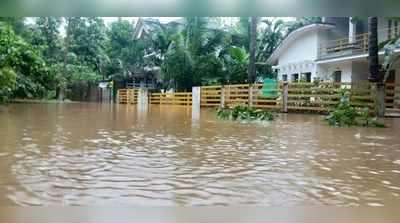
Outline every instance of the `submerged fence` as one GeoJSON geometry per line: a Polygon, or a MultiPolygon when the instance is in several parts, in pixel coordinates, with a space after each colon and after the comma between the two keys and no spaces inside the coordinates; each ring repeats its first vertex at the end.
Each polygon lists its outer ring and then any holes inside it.
{"type": "Polygon", "coordinates": [[[150,93],[150,98],[149,103],[152,104],[171,105],[184,105],[188,106],[192,105],[192,93],[190,92],[175,92],[173,93],[150,93]]]}
{"type": "MultiPolygon", "coordinates": [[[[265,97],[262,93],[262,84],[255,84],[251,85],[247,84],[204,86],[200,87],[199,101],[200,107],[210,107],[242,105],[246,105],[262,109],[280,110],[287,111],[320,112],[327,112],[340,101],[343,90],[347,90],[350,103],[356,107],[368,107],[374,110],[375,102],[375,91],[372,84],[366,81],[361,82],[347,83],[320,82],[322,83],[279,83],[276,88],[277,96],[276,98],[265,97]]],[[[192,92],[176,92],[172,93],[149,93],[148,98],[149,104],[172,105],[191,106],[195,99],[192,92]]],[[[391,108],[400,105],[400,85],[390,84],[386,84],[385,95],[386,107],[391,108]]],[[[118,103],[133,104],[137,103],[138,89],[120,89],[118,92],[118,103]]]]}
{"type": "Polygon", "coordinates": [[[138,100],[138,89],[136,88],[134,89],[119,89],[117,92],[117,99],[118,103],[123,104],[137,104],[138,100]]]}
{"type": "Polygon", "coordinates": [[[330,82],[312,83],[289,83],[285,85],[281,82],[277,87],[278,96],[272,99],[262,95],[262,84],[247,85],[249,84],[218,86],[207,86],[201,87],[201,106],[213,107],[218,106],[233,106],[239,104],[250,105],[248,106],[264,109],[295,111],[318,112],[327,112],[333,106],[339,103],[343,89],[347,89],[350,93],[349,97],[351,104],[357,107],[367,107],[374,108],[374,95],[371,86],[368,82],[350,83],[334,83],[330,82]]]}

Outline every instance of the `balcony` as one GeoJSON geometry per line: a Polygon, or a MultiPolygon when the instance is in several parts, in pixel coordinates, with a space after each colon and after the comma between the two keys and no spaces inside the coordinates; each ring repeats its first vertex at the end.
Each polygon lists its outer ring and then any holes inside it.
{"type": "MultiPolygon", "coordinates": [[[[328,41],[321,44],[318,48],[318,60],[334,58],[338,57],[355,55],[368,53],[368,41],[369,43],[368,33],[363,33],[355,36],[354,42],[349,42],[349,37],[345,38],[328,41]]],[[[378,40],[380,43],[389,39],[400,35],[400,26],[395,27],[378,29],[378,40]]]]}
{"type": "Polygon", "coordinates": [[[344,56],[348,56],[353,55],[367,53],[368,51],[368,33],[364,33],[356,36],[354,42],[349,42],[349,38],[346,38],[329,41],[326,42],[321,44],[320,45],[318,49],[318,59],[326,59],[344,56]]]}

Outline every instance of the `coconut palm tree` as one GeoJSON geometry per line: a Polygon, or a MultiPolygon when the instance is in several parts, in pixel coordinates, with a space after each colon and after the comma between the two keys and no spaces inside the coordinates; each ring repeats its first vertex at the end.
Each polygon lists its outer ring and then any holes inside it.
{"type": "Polygon", "coordinates": [[[369,80],[372,82],[378,82],[380,78],[379,77],[379,58],[378,53],[379,49],[378,48],[378,35],[377,31],[378,19],[377,17],[368,17],[368,38],[369,36],[368,48],[369,58],[368,56],[369,66],[369,73],[370,71],[369,80]]]}
{"type": "Polygon", "coordinates": [[[369,36],[368,48],[369,58],[368,56],[369,64],[369,70],[370,74],[369,78],[370,82],[376,83],[376,98],[377,114],[379,117],[383,117],[385,112],[385,88],[383,80],[385,78],[380,74],[379,69],[379,58],[378,51],[379,53],[378,43],[378,34],[377,30],[378,22],[378,17],[368,17],[368,38],[369,36]]]}
{"type": "Polygon", "coordinates": [[[249,54],[249,58],[248,77],[248,81],[249,83],[253,83],[255,82],[256,74],[256,69],[255,65],[256,61],[256,57],[257,39],[257,23],[258,18],[256,17],[251,17],[250,31],[250,35],[249,54]]]}

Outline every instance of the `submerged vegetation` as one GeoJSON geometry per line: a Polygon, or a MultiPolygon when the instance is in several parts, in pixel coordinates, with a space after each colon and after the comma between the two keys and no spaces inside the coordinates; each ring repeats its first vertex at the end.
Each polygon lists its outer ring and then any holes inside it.
{"type": "Polygon", "coordinates": [[[340,94],[342,94],[342,98],[340,102],[336,106],[329,114],[325,119],[330,125],[342,127],[354,126],[377,127],[385,127],[383,123],[379,122],[376,117],[372,116],[369,108],[367,107],[360,110],[351,105],[348,99],[348,92],[344,91],[340,94]]]}
{"type": "Polygon", "coordinates": [[[259,109],[253,108],[246,106],[241,105],[237,105],[232,108],[223,108],[221,107],[217,109],[217,116],[222,119],[239,120],[251,120],[268,121],[272,121],[274,118],[274,114],[270,112],[259,109]]]}

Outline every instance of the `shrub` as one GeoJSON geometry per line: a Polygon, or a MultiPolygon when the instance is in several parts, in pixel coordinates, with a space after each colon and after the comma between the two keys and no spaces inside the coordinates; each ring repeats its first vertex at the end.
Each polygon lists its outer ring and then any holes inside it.
{"type": "Polygon", "coordinates": [[[341,127],[346,126],[357,126],[384,127],[384,124],[377,121],[376,117],[372,117],[368,107],[366,107],[362,110],[358,110],[347,101],[349,100],[342,100],[329,114],[325,119],[330,125],[339,126],[341,127]]]}
{"type": "Polygon", "coordinates": [[[261,110],[262,109],[257,109],[246,106],[240,105],[238,105],[232,108],[218,108],[217,112],[217,116],[220,118],[224,119],[237,120],[258,120],[262,121],[266,120],[270,121],[274,119],[274,114],[270,112],[261,110]]]}
{"type": "Polygon", "coordinates": [[[14,71],[10,68],[1,68],[0,71],[0,104],[5,102],[9,100],[13,90],[14,90],[16,82],[16,75],[14,71]]]}

